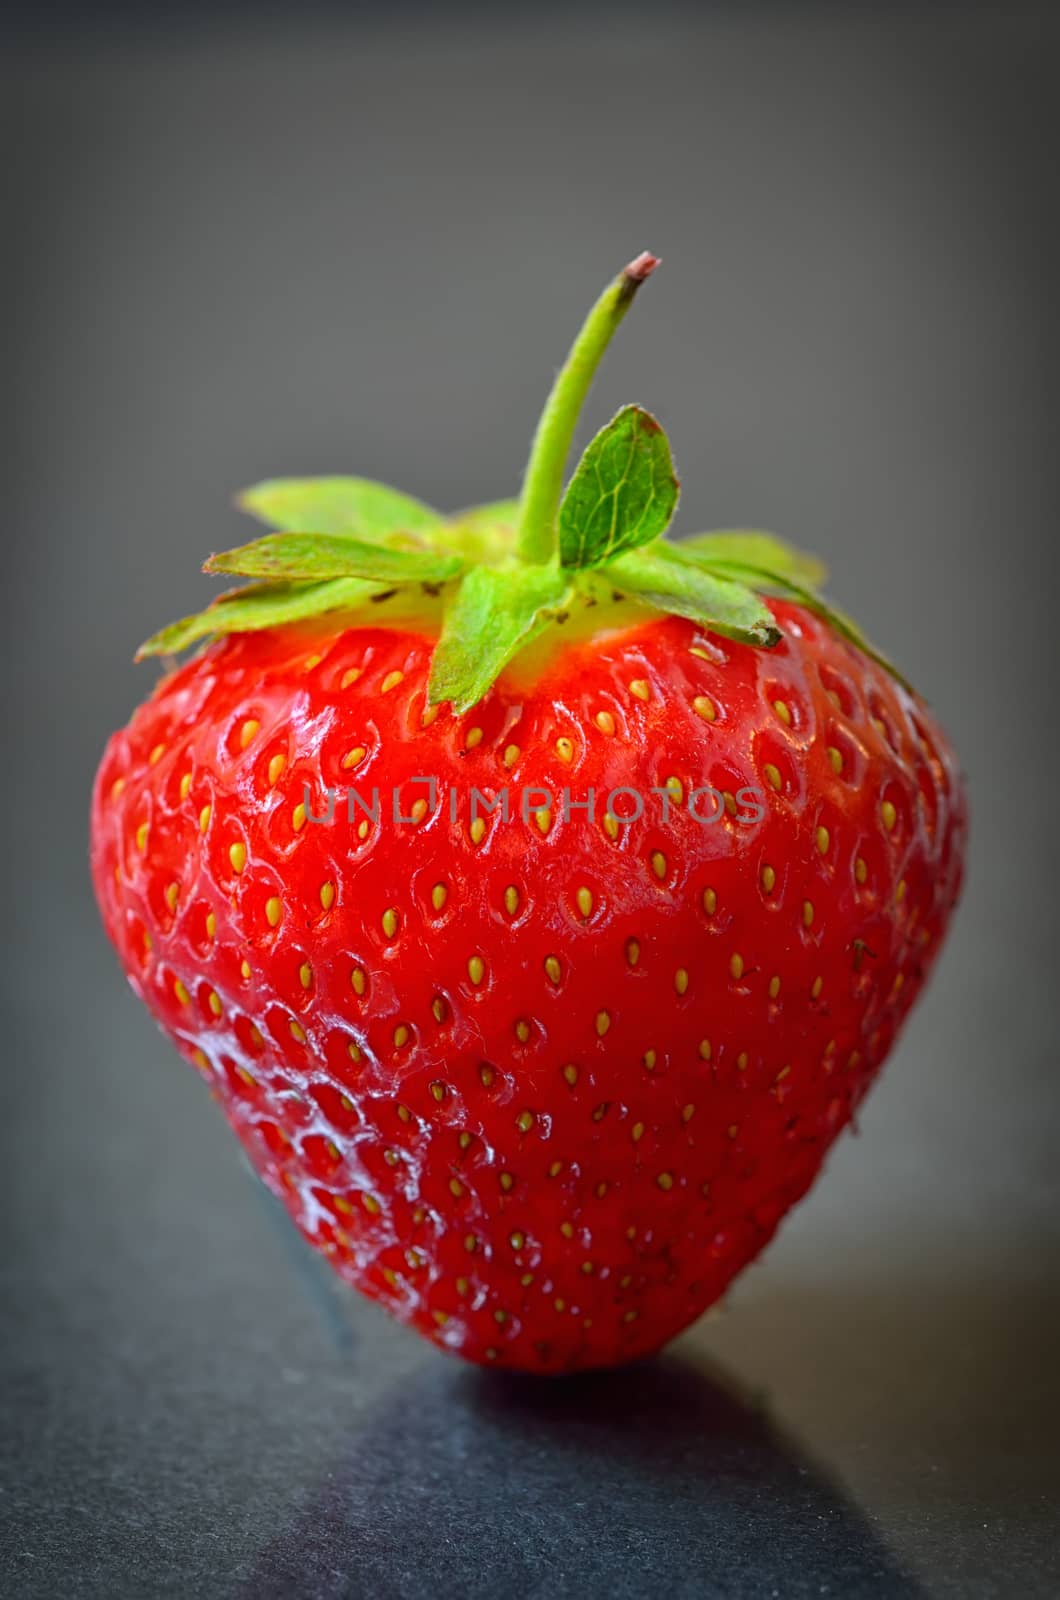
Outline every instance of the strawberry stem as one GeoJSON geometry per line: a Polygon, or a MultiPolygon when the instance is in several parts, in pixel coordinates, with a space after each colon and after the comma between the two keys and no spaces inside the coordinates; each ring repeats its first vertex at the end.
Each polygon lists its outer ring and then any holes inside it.
{"type": "Polygon", "coordinates": [[[520,503],[517,551],[524,563],[547,564],[554,556],[557,544],[556,521],[562,493],[564,468],[580,412],[602,356],[630,306],[636,292],[659,263],[657,257],[643,251],[607,287],[589,313],[553,385],[538,424],[524,478],[520,503]]]}

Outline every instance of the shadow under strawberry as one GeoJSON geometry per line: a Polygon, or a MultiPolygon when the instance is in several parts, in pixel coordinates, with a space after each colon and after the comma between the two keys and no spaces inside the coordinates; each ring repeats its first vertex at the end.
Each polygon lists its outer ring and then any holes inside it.
{"type": "Polygon", "coordinates": [[[719,1373],[670,1355],[623,1370],[545,1381],[430,1362],[387,1398],[294,1521],[263,1549],[242,1591],[256,1597],[288,1595],[413,1600],[421,1596],[485,1597],[577,1596],[791,1596],[877,1592],[900,1598],[924,1592],[880,1542],[863,1517],[756,1404],[719,1373]]]}

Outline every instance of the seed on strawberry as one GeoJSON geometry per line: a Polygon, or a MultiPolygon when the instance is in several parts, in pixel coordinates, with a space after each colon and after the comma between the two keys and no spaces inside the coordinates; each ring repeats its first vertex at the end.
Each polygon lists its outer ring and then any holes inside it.
{"type": "Polygon", "coordinates": [[[243,498],[276,531],[207,565],[253,580],[147,642],[148,655],[213,641],[167,677],[106,748],[92,799],[92,866],[102,917],[134,990],[213,1089],[255,1168],[342,1277],[436,1343],[472,1360],[545,1373],[614,1364],[656,1350],[714,1302],[808,1187],[876,1075],[936,959],[960,886],[967,812],[955,758],[925,704],[819,595],[820,565],[763,533],[717,533],[666,541],[678,490],[666,437],[649,413],[627,406],[590,444],[563,493],[562,475],[578,412],[607,341],[657,261],[641,255],[608,287],[587,320],[541,417],[521,498],[449,516],[359,478],[271,481],[243,498]]]}

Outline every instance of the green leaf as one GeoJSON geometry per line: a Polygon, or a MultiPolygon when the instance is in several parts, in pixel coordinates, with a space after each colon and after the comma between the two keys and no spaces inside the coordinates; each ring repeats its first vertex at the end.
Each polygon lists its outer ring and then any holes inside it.
{"type": "Polygon", "coordinates": [[[437,528],[445,521],[441,514],[417,500],[387,486],[361,478],[332,476],[316,478],[268,480],[245,490],[237,497],[240,506],[270,526],[288,532],[315,532],[354,536],[371,540],[384,538],[394,532],[426,532],[437,528]]]}
{"type": "Polygon", "coordinates": [[[693,535],[675,542],[672,548],[703,562],[710,567],[733,566],[745,570],[767,569],[807,588],[817,588],[827,580],[827,569],[816,557],[803,553],[771,534],[757,531],[727,530],[693,535]]]}
{"type": "Polygon", "coordinates": [[[681,560],[671,547],[661,544],[621,556],[607,564],[606,575],[617,587],[666,612],[683,616],[735,640],[766,648],[776,645],[782,637],[770,610],[747,584],[709,573],[689,559],[681,560]]]}
{"type": "Polygon", "coordinates": [[[554,567],[534,566],[472,569],[460,586],[445,615],[442,632],[433,657],[428,694],[429,704],[450,700],[457,714],[468,710],[482,698],[517,651],[546,627],[569,590],[569,577],[554,567]]]}
{"type": "Polygon", "coordinates": [[[177,653],[200,639],[238,632],[261,630],[335,610],[355,607],[371,599],[379,586],[359,579],[338,579],[326,582],[271,584],[252,584],[220,595],[204,610],[167,625],[139,647],[136,658],[177,653]]]}
{"type": "Polygon", "coordinates": [[[558,514],[561,564],[580,568],[595,566],[624,551],[648,543],[664,531],[673,516],[679,490],[667,439],[659,422],[638,406],[627,406],[591,441],[572,476],[558,514]]]}
{"type": "Polygon", "coordinates": [[[459,556],[427,550],[403,550],[348,537],[311,533],[277,533],[224,553],[213,555],[205,564],[204,571],[277,579],[318,579],[338,577],[360,577],[379,582],[443,582],[457,575],[463,564],[459,556]]]}
{"type": "Polygon", "coordinates": [[[761,575],[770,580],[772,587],[785,597],[795,600],[820,617],[838,634],[883,668],[910,693],[917,694],[914,687],[885,655],[871,643],[854,620],[811,590],[776,573],[765,572],[761,575]]]}

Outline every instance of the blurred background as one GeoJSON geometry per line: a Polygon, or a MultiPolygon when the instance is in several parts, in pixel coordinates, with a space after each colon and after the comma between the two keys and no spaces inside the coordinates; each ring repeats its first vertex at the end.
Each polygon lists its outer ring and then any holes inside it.
{"type": "Polygon", "coordinates": [[[1060,1091],[1056,1013],[1056,573],[1060,15],[1053,7],[824,5],[254,6],[14,6],[0,79],[7,247],[3,253],[7,816],[0,1257],[0,1588],[10,1595],[550,1595],[1055,1594],[1060,1091]],[[104,740],[149,690],[157,669],[130,664],[138,640],[213,592],[199,561],[241,538],[231,493],[262,476],[354,470],[451,508],[513,491],[542,398],[580,316],[606,278],[645,246],[666,262],[608,357],[588,412],[586,436],[628,399],[651,407],[669,429],[685,488],[677,528],[770,527],[829,561],[833,591],[929,697],[970,775],[973,823],[967,895],[932,987],[830,1172],[728,1302],[652,1369],[543,1393],[462,1372],[346,1295],[302,1253],[246,1174],[213,1105],[128,993],[97,922],[85,865],[88,788],[104,740]]]}

